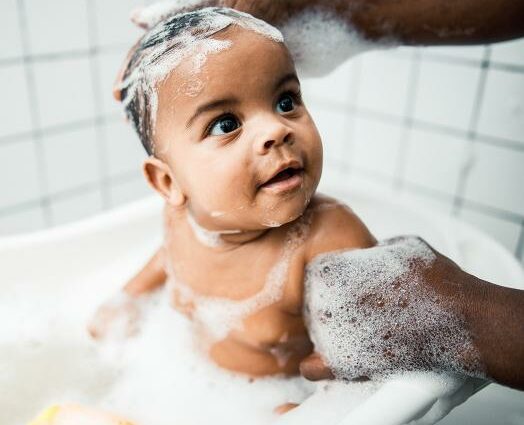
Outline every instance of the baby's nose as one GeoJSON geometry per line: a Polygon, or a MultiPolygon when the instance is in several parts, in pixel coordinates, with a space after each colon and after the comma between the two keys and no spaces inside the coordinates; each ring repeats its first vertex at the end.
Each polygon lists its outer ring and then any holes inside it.
{"type": "Polygon", "coordinates": [[[260,137],[255,145],[256,147],[257,153],[263,155],[270,151],[271,149],[279,146],[283,144],[292,144],[294,137],[292,129],[284,124],[279,122],[273,123],[270,126],[266,127],[266,131],[260,137]]]}

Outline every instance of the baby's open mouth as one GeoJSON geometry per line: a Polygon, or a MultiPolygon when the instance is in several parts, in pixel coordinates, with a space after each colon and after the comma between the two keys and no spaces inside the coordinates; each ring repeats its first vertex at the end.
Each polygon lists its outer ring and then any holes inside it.
{"type": "Polygon", "coordinates": [[[266,182],[259,187],[269,189],[277,192],[290,190],[295,188],[301,185],[303,178],[303,174],[304,168],[297,164],[292,165],[287,167],[280,171],[266,182]]]}

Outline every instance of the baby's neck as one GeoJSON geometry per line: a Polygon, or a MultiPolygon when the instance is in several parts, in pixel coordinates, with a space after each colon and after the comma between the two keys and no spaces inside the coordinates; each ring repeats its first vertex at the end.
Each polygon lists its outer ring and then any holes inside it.
{"type": "Polygon", "coordinates": [[[204,245],[214,249],[225,250],[230,250],[252,242],[266,235],[271,229],[241,230],[210,230],[203,227],[199,224],[190,212],[186,210],[184,216],[192,231],[197,240],[204,245]]]}

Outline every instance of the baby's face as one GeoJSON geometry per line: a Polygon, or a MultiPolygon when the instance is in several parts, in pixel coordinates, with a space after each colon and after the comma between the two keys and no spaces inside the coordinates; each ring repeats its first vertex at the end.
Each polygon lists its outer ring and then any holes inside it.
{"type": "Polygon", "coordinates": [[[172,190],[182,193],[189,211],[201,225],[211,230],[255,230],[282,225],[299,217],[309,202],[320,179],[322,164],[322,148],[319,134],[300,97],[300,86],[292,60],[286,47],[251,31],[233,27],[214,38],[232,41],[230,47],[217,53],[210,53],[201,68],[195,72],[195,58],[185,59],[158,88],[158,108],[154,140],[157,156],[167,164],[173,181],[172,190]]]}

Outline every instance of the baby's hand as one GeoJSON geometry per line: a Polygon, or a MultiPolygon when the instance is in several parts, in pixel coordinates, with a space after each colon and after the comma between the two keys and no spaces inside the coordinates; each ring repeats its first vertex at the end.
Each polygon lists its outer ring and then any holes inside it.
{"type": "Polygon", "coordinates": [[[120,339],[129,337],[135,335],[138,331],[138,324],[141,314],[140,301],[136,298],[122,291],[110,299],[99,307],[88,325],[88,330],[91,336],[96,339],[104,339],[108,337],[112,337],[120,339]]]}
{"type": "Polygon", "coordinates": [[[444,371],[482,377],[483,370],[478,349],[473,343],[462,308],[467,295],[467,288],[456,275],[462,271],[455,263],[437,253],[418,237],[406,237],[383,241],[373,248],[334,253],[323,254],[308,265],[306,273],[306,319],[315,348],[325,360],[326,368],[320,357],[307,359],[300,368],[306,377],[317,379],[329,376],[329,368],[337,378],[349,379],[378,378],[404,371],[444,371]]]}

